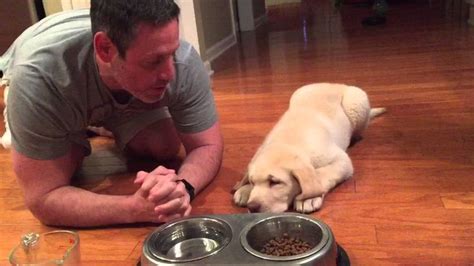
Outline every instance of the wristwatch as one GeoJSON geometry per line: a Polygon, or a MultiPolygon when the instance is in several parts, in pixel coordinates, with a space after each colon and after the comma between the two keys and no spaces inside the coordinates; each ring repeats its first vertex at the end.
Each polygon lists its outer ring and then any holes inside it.
{"type": "Polygon", "coordinates": [[[195,195],[195,190],[193,186],[188,182],[184,179],[180,179],[177,181],[181,181],[184,184],[185,188],[187,191],[190,197],[190,201],[192,201],[194,199],[195,195]]]}

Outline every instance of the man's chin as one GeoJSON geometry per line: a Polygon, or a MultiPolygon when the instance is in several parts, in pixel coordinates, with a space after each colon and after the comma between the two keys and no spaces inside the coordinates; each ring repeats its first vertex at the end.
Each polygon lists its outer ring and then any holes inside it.
{"type": "Polygon", "coordinates": [[[162,100],[164,96],[164,93],[163,93],[159,95],[148,95],[144,97],[143,98],[142,96],[140,100],[145,103],[150,104],[156,103],[162,100]]]}

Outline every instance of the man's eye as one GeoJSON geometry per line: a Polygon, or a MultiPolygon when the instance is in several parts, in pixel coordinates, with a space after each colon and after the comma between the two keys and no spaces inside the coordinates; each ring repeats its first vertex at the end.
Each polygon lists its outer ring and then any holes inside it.
{"type": "Polygon", "coordinates": [[[152,61],[147,64],[150,66],[155,66],[161,64],[163,61],[163,59],[158,60],[152,61]]]}
{"type": "Polygon", "coordinates": [[[164,63],[166,61],[172,59],[170,60],[175,61],[175,53],[174,53],[170,55],[165,55],[158,58],[153,59],[155,60],[151,60],[146,64],[149,66],[157,66],[164,63]]]}

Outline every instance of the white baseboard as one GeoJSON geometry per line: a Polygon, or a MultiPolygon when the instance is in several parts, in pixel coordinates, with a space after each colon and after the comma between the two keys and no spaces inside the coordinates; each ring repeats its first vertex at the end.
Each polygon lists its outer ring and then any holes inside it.
{"type": "Polygon", "coordinates": [[[300,0],[265,0],[265,4],[268,8],[268,6],[279,5],[293,3],[299,3],[302,1],[300,0]]]}
{"type": "Polygon", "coordinates": [[[228,49],[237,43],[236,36],[233,34],[231,34],[214,45],[208,49],[206,51],[206,57],[209,62],[211,62],[218,57],[228,49]]]}
{"type": "Polygon", "coordinates": [[[204,64],[206,69],[209,76],[211,76],[215,73],[214,72],[212,69],[211,64],[209,60],[205,60],[207,61],[204,61],[204,64]]]}

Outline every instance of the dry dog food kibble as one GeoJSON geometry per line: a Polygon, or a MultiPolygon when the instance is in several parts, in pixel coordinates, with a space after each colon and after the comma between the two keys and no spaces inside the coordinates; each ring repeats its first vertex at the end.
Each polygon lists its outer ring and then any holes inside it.
{"type": "Polygon", "coordinates": [[[312,247],[308,243],[298,238],[292,237],[285,233],[282,237],[276,237],[266,242],[261,250],[261,252],[268,255],[279,256],[289,256],[301,254],[309,250],[312,247]]]}

